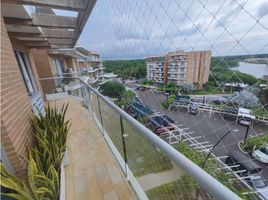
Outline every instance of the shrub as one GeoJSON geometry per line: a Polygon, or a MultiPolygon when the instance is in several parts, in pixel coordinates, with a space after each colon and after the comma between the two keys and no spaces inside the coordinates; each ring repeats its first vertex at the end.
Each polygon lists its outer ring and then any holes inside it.
{"type": "Polygon", "coordinates": [[[32,119],[34,129],[34,133],[37,143],[36,148],[31,150],[31,154],[40,165],[39,165],[46,174],[51,163],[58,172],[59,172],[60,167],[66,147],[67,134],[68,134],[70,126],[70,121],[65,120],[66,111],[68,106],[63,105],[61,109],[53,108],[52,109],[48,103],[48,107],[45,110],[47,115],[43,116],[40,114],[32,119]]]}
{"type": "Polygon", "coordinates": [[[70,126],[70,121],[65,121],[65,116],[68,106],[63,105],[61,109],[51,108],[49,104],[46,110],[46,114],[44,117],[39,111],[39,116],[36,116],[32,119],[36,141],[36,146],[30,149],[29,154],[27,175],[28,173],[28,179],[26,183],[8,173],[1,162],[1,178],[0,185],[11,190],[11,191],[4,194],[5,196],[20,200],[22,199],[37,200],[41,200],[45,199],[50,200],[55,200],[59,199],[60,187],[60,176],[59,178],[60,167],[66,147],[66,141],[70,126]]]}
{"type": "Polygon", "coordinates": [[[103,94],[107,96],[112,98],[116,98],[120,99],[123,95],[126,90],[124,85],[122,83],[115,81],[109,81],[107,82],[106,82],[100,86],[100,90],[101,89],[103,94]]]}
{"type": "Polygon", "coordinates": [[[170,104],[172,104],[174,101],[176,97],[176,95],[170,95],[167,100],[161,103],[161,106],[166,109],[168,109],[170,104]]]}
{"type": "Polygon", "coordinates": [[[241,144],[241,148],[245,151],[250,152],[254,150],[255,149],[259,149],[261,147],[266,146],[264,145],[268,144],[268,132],[262,135],[258,136],[256,136],[249,138],[246,142],[241,144]]]}

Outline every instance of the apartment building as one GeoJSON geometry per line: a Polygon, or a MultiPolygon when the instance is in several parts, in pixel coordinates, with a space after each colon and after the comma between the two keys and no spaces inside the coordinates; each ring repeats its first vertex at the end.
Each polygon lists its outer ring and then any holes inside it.
{"type": "Polygon", "coordinates": [[[74,48],[83,55],[83,58],[78,60],[78,64],[80,69],[83,73],[88,75],[92,80],[91,83],[95,83],[99,81],[103,81],[104,68],[102,62],[102,61],[100,58],[100,54],[96,52],[92,51],[90,51],[81,46],[78,46],[74,48]]]}
{"type": "Polygon", "coordinates": [[[165,82],[166,68],[166,62],[164,54],[163,56],[154,56],[146,58],[147,66],[147,80],[151,80],[156,82],[159,83],[163,83],[165,82]]]}
{"type": "Polygon", "coordinates": [[[168,52],[166,55],[146,58],[147,66],[147,79],[159,83],[166,83],[170,81],[174,82],[179,85],[186,83],[197,83],[201,86],[208,81],[210,69],[211,51],[195,51],[191,52],[177,51],[175,52],[168,52]]]}
{"type": "MultiPolygon", "coordinates": [[[[85,48],[80,46],[76,46],[73,48],[66,48],[42,50],[33,50],[33,55],[39,77],[40,79],[44,78],[56,76],[61,77],[65,76],[67,77],[80,78],[84,81],[90,84],[97,83],[102,80],[102,77],[104,70],[102,66],[102,62],[99,57],[99,54],[95,53],[93,58],[91,51],[90,51],[85,48]]],[[[42,90],[46,93],[52,93],[56,90],[65,90],[62,87],[62,83],[63,79],[56,79],[58,80],[41,81],[42,90]]],[[[78,87],[74,84],[70,84],[69,89],[75,88],[78,89],[78,87]]]]}

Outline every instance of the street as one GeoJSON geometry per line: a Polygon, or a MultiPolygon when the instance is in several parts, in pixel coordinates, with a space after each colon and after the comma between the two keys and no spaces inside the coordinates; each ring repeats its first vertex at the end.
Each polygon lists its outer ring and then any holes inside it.
{"type": "MultiPolygon", "coordinates": [[[[197,141],[202,142],[207,141],[213,145],[225,134],[230,130],[234,130],[227,136],[222,140],[213,152],[217,156],[226,156],[230,152],[235,151],[239,151],[238,142],[243,140],[245,136],[246,130],[246,126],[241,125],[236,123],[235,119],[225,119],[219,114],[212,114],[209,119],[209,112],[204,111],[200,111],[198,115],[194,115],[188,114],[186,108],[180,108],[176,110],[169,111],[165,110],[160,107],[160,103],[164,101],[167,97],[163,94],[149,90],[151,91],[136,91],[138,94],[141,101],[146,105],[150,107],[154,110],[166,114],[174,120],[178,124],[183,124],[183,127],[189,128],[188,132],[193,131],[195,132],[194,136],[203,136],[197,141]]],[[[250,127],[249,133],[248,137],[260,134],[268,130],[268,125],[260,124],[255,123],[253,127],[250,127]]],[[[268,180],[268,166],[257,161],[256,162],[264,169],[262,174],[265,179],[268,180]]]]}

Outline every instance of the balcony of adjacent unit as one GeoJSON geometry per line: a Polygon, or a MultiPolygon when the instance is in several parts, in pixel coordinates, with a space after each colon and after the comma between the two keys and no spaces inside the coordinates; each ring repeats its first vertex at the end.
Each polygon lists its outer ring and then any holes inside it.
{"type": "MultiPolygon", "coordinates": [[[[67,112],[67,118],[71,120],[71,127],[67,142],[69,158],[69,164],[64,168],[65,174],[66,199],[143,199],[141,200],[153,199],[239,199],[236,195],[199,167],[174,148],[179,144],[172,139],[171,143],[152,132],[123,110],[114,104],[114,100],[104,96],[88,84],[78,78],[72,80],[81,86],[73,90],[65,90],[65,82],[61,82],[62,91],[54,90],[54,94],[50,89],[47,99],[50,104],[60,108],[64,104],[69,104],[67,112]],[[198,198],[196,195],[197,190],[199,193],[198,198]]],[[[51,81],[60,81],[48,78],[40,80],[42,84],[49,85],[51,81]]],[[[164,82],[159,77],[158,82],[164,82]]],[[[43,92],[48,93],[45,89],[43,92]]]]}
{"type": "Polygon", "coordinates": [[[169,69],[167,73],[170,74],[179,74],[180,72],[181,71],[169,69]]]}

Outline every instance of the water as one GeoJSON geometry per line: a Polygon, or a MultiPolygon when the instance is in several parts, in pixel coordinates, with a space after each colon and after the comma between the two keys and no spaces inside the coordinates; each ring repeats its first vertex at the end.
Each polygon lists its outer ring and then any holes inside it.
{"type": "Polygon", "coordinates": [[[265,75],[268,75],[268,65],[264,64],[253,64],[249,63],[239,62],[239,66],[231,69],[236,70],[237,70],[241,72],[249,74],[256,77],[257,78],[261,78],[265,75]]]}

